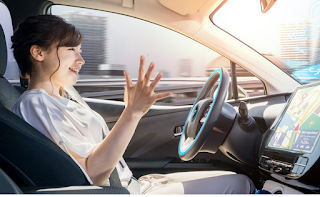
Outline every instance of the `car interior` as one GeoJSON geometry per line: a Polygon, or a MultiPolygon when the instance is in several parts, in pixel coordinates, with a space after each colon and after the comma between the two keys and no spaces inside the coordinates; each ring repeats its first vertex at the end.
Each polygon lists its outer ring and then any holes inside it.
{"type": "MultiPolygon", "coordinates": [[[[265,191],[274,194],[287,194],[320,193],[320,184],[315,182],[319,168],[320,145],[314,140],[313,152],[284,151],[270,148],[269,140],[275,139],[274,129],[282,119],[285,110],[291,107],[296,92],[300,91],[301,84],[256,51],[243,42],[214,24],[212,17],[228,0],[203,0],[199,1],[185,0],[94,0],[90,1],[80,0],[0,0],[0,131],[0,193],[33,194],[130,194],[128,190],[116,183],[106,186],[92,186],[76,163],[62,150],[57,145],[11,111],[13,106],[19,97],[27,88],[27,80],[20,78],[18,85],[5,77],[6,70],[14,61],[10,44],[13,31],[22,20],[30,15],[51,14],[51,6],[56,5],[74,6],[111,12],[148,21],[179,33],[215,51],[230,60],[232,73],[229,81],[229,73],[223,68],[211,74],[195,101],[188,105],[174,106],[154,105],[141,120],[123,156],[136,178],[149,173],[165,173],[210,170],[225,170],[247,175],[254,183],[258,192],[265,191]],[[234,70],[235,63],[256,76],[262,81],[265,95],[249,97],[245,92],[245,98],[226,99],[226,92],[238,94],[236,74],[234,70]],[[220,84],[214,87],[219,91],[212,100],[206,98],[217,80],[220,84]],[[201,122],[201,130],[192,130],[191,118],[201,122]],[[189,138],[186,134],[195,136],[189,144],[185,145],[189,138]],[[198,107],[201,113],[194,110],[198,107]]],[[[68,87],[67,90],[104,117],[109,128],[113,127],[125,106],[123,102],[93,98],[81,98],[74,87],[68,87]]],[[[272,5],[276,6],[278,2],[273,1],[262,10],[266,13],[272,11],[272,5]]]]}

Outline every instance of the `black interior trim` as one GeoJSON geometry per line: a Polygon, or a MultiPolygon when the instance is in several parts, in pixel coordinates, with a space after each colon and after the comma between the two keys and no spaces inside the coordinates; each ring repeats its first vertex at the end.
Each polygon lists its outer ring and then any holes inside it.
{"type": "Polygon", "coordinates": [[[26,194],[130,194],[128,190],[123,187],[109,186],[71,186],[67,187],[21,187],[22,192],[26,194]]]}

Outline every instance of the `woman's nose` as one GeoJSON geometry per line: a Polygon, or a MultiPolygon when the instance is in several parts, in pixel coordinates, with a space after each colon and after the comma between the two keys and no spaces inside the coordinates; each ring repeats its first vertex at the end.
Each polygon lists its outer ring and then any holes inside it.
{"type": "Polygon", "coordinates": [[[85,63],[85,61],[82,57],[81,54],[79,54],[76,60],[76,63],[82,65],[86,64],[85,63]]]}

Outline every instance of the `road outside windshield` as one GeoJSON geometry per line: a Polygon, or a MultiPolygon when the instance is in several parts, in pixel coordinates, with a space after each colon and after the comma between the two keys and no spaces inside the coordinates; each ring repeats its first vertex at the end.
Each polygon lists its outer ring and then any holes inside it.
{"type": "Polygon", "coordinates": [[[320,0],[285,0],[277,1],[271,9],[266,13],[262,14],[259,0],[228,0],[213,17],[214,23],[218,26],[252,47],[302,84],[320,79],[320,44],[319,40],[320,24],[320,0]]]}

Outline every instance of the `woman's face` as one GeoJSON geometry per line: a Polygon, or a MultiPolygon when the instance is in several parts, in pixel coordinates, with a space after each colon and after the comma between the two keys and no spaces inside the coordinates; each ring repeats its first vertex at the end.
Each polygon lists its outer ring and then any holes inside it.
{"type": "Polygon", "coordinates": [[[78,75],[78,73],[85,62],[82,57],[81,54],[81,44],[75,47],[60,47],[57,49],[56,47],[49,51],[48,50],[44,60],[44,61],[46,69],[46,75],[51,76],[51,81],[54,86],[58,87],[63,86],[74,85],[76,82],[78,75]],[[60,68],[59,65],[59,59],[60,61],[60,68]]]}

